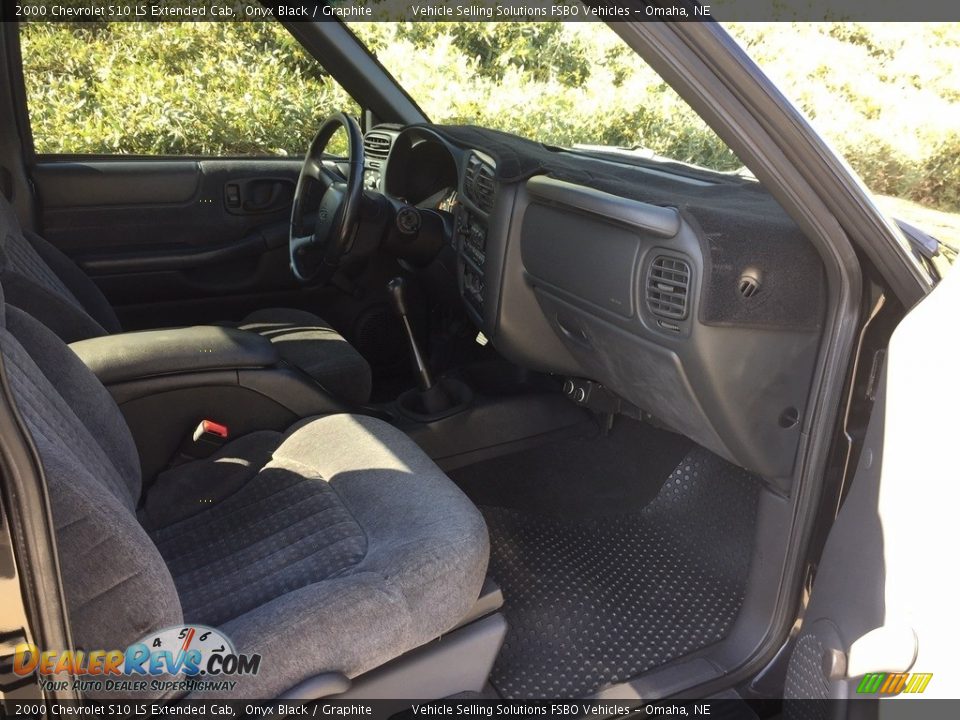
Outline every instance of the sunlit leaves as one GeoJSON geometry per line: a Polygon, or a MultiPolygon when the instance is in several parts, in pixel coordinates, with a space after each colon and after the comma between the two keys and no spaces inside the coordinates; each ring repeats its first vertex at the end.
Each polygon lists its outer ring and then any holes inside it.
{"type": "Polygon", "coordinates": [[[32,129],[38,153],[100,153],[194,155],[302,154],[323,118],[338,109],[356,111],[356,103],[311,59],[279,24],[267,22],[163,23],[60,24],[38,23],[24,25],[22,43],[32,129]]]}

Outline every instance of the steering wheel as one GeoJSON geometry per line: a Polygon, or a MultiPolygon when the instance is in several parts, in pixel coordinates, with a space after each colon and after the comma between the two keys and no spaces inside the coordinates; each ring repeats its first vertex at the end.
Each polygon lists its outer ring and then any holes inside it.
{"type": "Polygon", "coordinates": [[[358,122],[343,113],[337,113],[326,120],[311,143],[299,176],[292,204],[289,241],[290,266],[295,277],[302,282],[327,281],[333,276],[344,254],[348,252],[357,223],[363,190],[364,159],[362,134],[358,122]],[[346,180],[323,164],[324,153],[331,138],[342,127],[347,132],[349,147],[349,171],[346,180]],[[317,196],[321,197],[315,223],[310,228],[305,218],[309,209],[307,205],[314,204],[317,196]]]}

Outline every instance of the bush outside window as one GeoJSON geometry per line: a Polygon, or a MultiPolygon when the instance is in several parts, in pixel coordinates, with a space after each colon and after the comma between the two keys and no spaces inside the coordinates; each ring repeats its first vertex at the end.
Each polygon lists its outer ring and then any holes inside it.
{"type": "Polygon", "coordinates": [[[49,22],[23,23],[21,41],[28,106],[35,150],[40,154],[217,156],[302,156],[324,117],[342,109],[359,115],[359,107],[278,22],[55,23],[49,22]]]}

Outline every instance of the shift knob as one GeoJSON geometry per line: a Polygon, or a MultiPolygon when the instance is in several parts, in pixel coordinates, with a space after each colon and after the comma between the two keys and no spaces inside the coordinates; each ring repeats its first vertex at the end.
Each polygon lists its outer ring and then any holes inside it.
{"type": "Polygon", "coordinates": [[[388,282],[387,288],[394,306],[395,311],[402,317],[408,316],[408,310],[406,298],[406,282],[403,277],[396,277],[388,282]]]}

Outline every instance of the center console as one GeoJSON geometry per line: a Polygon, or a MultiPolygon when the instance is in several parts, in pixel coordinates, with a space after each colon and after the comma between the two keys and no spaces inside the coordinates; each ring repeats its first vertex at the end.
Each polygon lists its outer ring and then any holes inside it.
{"type": "Polygon", "coordinates": [[[460,292],[473,319],[482,327],[485,307],[487,245],[491,215],[494,209],[497,193],[494,160],[481,153],[472,150],[467,156],[461,177],[455,216],[454,246],[458,256],[458,282],[460,292]]]}
{"type": "Polygon", "coordinates": [[[461,205],[457,213],[455,229],[455,242],[458,253],[458,277],[460,291],[470,310],[476,314],[475,321],[482,322],[483,315],[485,282],[484,271],[486,255],[487,229],[487,219],[461,205]]]}
{"type": "Polygon", "coordinates": [[[299,418],[344,411],[344,407],[304,373],[282,361],[271,341],[255,333],[219,326],[198,326],[123,333],[84,340],[69,346],[107,388],[123,413],[140,454],[142,475],[148,482],[170,462],[185,441],[202,420],[209,420],[228,429],[230,439],[258,430],[284,430],[299,418]]]}

